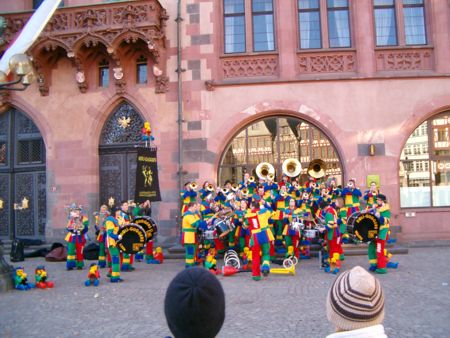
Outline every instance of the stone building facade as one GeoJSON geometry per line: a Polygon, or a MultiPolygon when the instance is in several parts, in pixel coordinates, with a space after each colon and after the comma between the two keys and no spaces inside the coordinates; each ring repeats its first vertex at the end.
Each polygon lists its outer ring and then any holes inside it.
{"type": "MultiPolygon", "coordinates": [[[[253,170],[260,158],[272,161],[279,174],[284,158],[301,157],[304,168],[314,158],[324,158],[329,165],[329,176],[337,176],[342,185],[353,176],[364,191],[371,176],[379,180],[383,192],[388,196],[393,215],[392,222],[399,239],[407,241],[450,239],[450,227],[445,217],[450,211],[450,201],[442,197],[450,193],[450,154],[448,129],[450,113],[450,6],[447,0],[402,1],[350,0],[331,1],[261,0],[191,0],[179,1],[159,0],[123,1],[65,0],[30,50],[38,80],[23,92],[1,92],[1,115],[0,140],[5,146],[0,175],[0,197],[6,202],[0,211],[1,237],[26,236],[51,240],[63,237],[66,217],[63,206],[73,201],[85,205],[89,215],[110,196],[120,199],[132,198],[135,147],[143,121],[150,121],[158,150],[159,177],[163,200],[154,206],[154,215],[159,224],[159,242],[167,247],[178,242],[179,182],[212,180],[221,184],[227,178],[238,180],[244,170],[253,170]],[[405,155],[414,133],[426,123],[422,157],[405,155]],[[20,201],[28,191],[31,202],[29,210],[14,211],[11,205],[20,201]],[[414,204],[417,188],[425,198],[425,203],[414,204]],[[419,183],[413,181],[414,171],[420,171],[425,178],[419,183]],[[122,117],[131,119],[126,129],[116,122],[122,117]],[[22,161],[19,154],[29,151],[22,161]]],[[[10,42],[32,13],[33,1],[21,0],[0,4],[1,15],[6,18],[5,41],[10,42]]]]}

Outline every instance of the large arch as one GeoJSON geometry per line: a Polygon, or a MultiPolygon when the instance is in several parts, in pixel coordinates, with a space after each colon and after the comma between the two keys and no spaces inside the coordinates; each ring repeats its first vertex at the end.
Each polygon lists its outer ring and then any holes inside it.
{"type": "Polygon", "coordinates": [[[221,130],[212,130],[211,135],[223,135],[223,138],[212,138],[212,147],[218,155],[214,165],[215,177],[219,177],[219,169],[223,155],[233,138],[244,128],[259,120],[270,117],[283,116],[302,120],[312,125],[323,133],[329,139],[335,150],[339,161],[342,173],[342,180],[345,180],[346,164],[343,158],[343,150],[340,143],[337,140],[345,135],[345,132],[341,130],[331,118],[301,101],[265,101],[250,106],[239,112],[227,116],[227,121],[234,121],[234,124],[227,123],[219,124],[221,130]]]}

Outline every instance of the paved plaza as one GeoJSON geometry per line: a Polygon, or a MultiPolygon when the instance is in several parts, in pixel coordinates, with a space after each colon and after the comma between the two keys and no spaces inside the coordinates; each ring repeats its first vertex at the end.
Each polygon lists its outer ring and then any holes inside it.
{"type": "MultiPolygon", "coordinates": [[[[25,292],[15,290],[0,294],[0,337],[165,337],[171,335],[166,323],[163,310],[163,301],[167,285],[177,272],[184,268],[183,260],[166,260],[163,265],[148,265],[144,263],[136,263],[137,271],[123,273],[124,282],[120,284],[110,284],[105,276],[105,269],[101,270],[102,275],[101,284],[97,287],[84,287],[87,271],[66,271],[64,263],[45,263],[50,278],[56,285],[54,289],[36,289],[25,292]]],[[[325,309],[326,293],[335,277],[320,270],[317,258],[306,261],[301,261],[294,276],[272,275],[259,282],[252,281],[249,273],[242,273],[227,277],[219,276],[225,291],[226,299],[226,320],[218,337],[324,337],[334,329],[326,320],[325,309]]],[[[386,318],[384,324],[389,337],[450,337],[450,247],[412,248],[408,254],[394,257],[400,264],[398,270],[390,270],[387,275],[378,276],[385,291],[386,301],[386,318]]],[[[367,257],[355,256],[346,258],[342,269],[347,269],[357,265],[367,266],[367,257]]],[[[44,263],[43,259],[33,258],[22,262],[29,276],[33,275],[35,266],[44,263]]]]}

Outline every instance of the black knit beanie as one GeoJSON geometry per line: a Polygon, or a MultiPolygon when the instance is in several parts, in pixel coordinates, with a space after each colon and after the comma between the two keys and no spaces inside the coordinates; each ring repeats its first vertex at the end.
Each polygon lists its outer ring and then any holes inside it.
{"type": "Polygon", "coordinates": [[[171,282],[168,287],[165,298],[164,309],[167,322],[170,329],[175,338],[211,338],[216,336],[219,332],[223,324],[225,317],[225,299],[223,289],[217,278],[204,268],[188,268],[179,273],[171,282]]]}

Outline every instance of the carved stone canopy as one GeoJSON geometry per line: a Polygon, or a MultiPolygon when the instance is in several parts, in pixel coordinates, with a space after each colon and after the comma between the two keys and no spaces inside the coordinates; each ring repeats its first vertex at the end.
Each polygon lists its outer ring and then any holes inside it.
{"type": "MultiPolygon", "coordinates": [[[[165,28],[168,17],[166,10],[162,7],[158,0],[144,0],[115,3],[107,3],[78,7],[59,8],[52,17],[39,37],[30,49],[29,54],[39,60],[40,74],[40,83],[44,84],[40,89],[42,95],[47,95],[49,82],[45,78],[45,69],[53,66],[43,62],[42,53],[53,53],[59,49],[64,50],[66,55],[72,60],[75,67],[74,78],[76,73],[84,72],[83,66],[84,60],[83,55],[86,48],[95,48],[99,45],[103,45],[113,61],[116,68],[120,68],[120,50],[124,44],[134,44],[141,40],[144,46],[148,46],[147,52],[155,64],[166,74],[165,28]]],[[[6,28],[3,37],[7,43],[0,48],[0,52],[5,49],[7,44],[15,38],[31,16],[32,12],[5,14],[6,28]]],[[[79,82],[79,76],[77,82],[82,93],[87,90],[87,83],[83,81],[79,82]]],[[[119,83],[120,91],[124,90],[125,83],[123,79],[116,79],[119,83]]],[[[156,91],[161,93],[161,87],[156,91]]]]}

